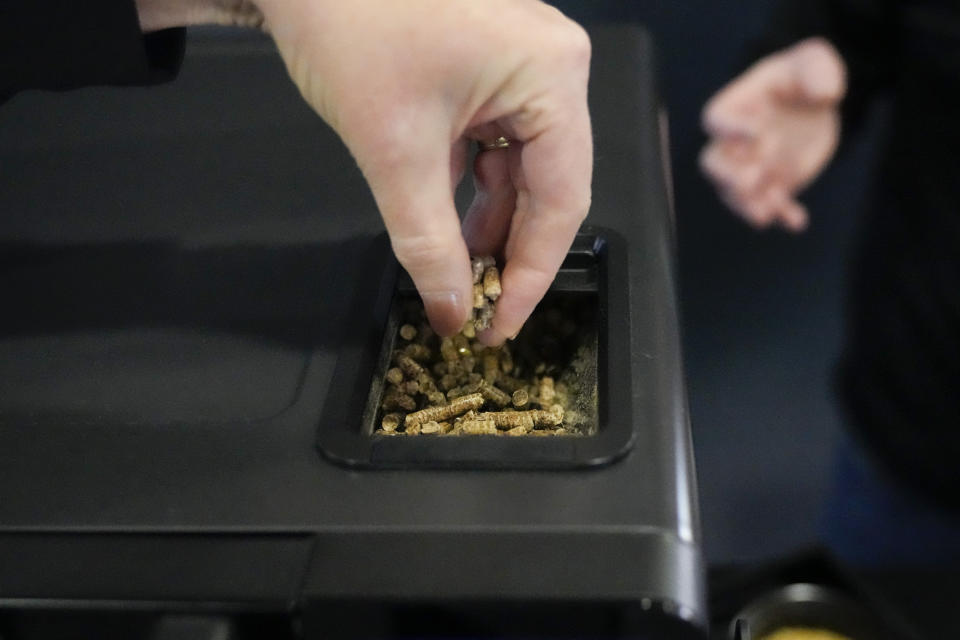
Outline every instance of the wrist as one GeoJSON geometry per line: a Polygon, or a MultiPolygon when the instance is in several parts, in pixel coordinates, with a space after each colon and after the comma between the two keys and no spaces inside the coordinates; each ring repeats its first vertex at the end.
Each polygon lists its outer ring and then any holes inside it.
{"type": "Polygon", "coordinates": [[[262,29],[264,25],[264,17],[258,6],[250,0],[135,0],[141,28],[144,33],[175,27],[202,25],[210,25],[233,26],[262,29]]]}

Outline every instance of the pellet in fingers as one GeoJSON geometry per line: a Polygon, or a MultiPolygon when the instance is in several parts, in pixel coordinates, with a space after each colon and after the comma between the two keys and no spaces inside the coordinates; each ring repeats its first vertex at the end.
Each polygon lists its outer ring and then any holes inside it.
{"type": "Polygon", "coordinates": [[[473,301],[472,305],[474,309],[479,309],[483,308],[486,303],[484,294],[483,283],[478,282],[473,285],[473,301]]]}
{"type": "Polygon", "coordinates": [[[488,304],[481,309],[479,309],[476,315],[475,326],[475,330],[482,331],[492,326],[492,321],[494,314],[494,308],[488,304]]]}
{"type": "Polygon", "coordinates": [[[483,290],[484,296],[494,301],[501,295],[502,291],[498,270],[493,265],[485,270],[483,278],[483,290]]]}
{"type": "MultiPolygon", "coordinates": [[[[471,258],[471,264],[472,280],[474,284],[481,283],[485,267],[484,261],[479,257],[471,258]]],[[[481,293],[482,291],[482,284],[481,286],[481,293]]]]}

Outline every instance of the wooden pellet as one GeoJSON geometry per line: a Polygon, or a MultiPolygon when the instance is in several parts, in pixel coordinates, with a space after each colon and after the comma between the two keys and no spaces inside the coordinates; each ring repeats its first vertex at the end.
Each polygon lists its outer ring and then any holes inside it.
{"type": "Polygon", "coordinates": [[[486,400],[492,402],[500,407],[504,407],[511,402],[511,398],[508,394],[483,380],[480,385],[480,392],[486,400]]]}
{"type": "Polygon", "coordinates": [[[495,266],[495,259],[491,256],[483,256],[471,258],[471,267],[473,282],[477,283],[481,282],[486,269],[495,266]]]}
{"type": "Polygon", "coordinates": [[[441,339],[440,347],[442,359],[448,363],[458,360],[459,356],[457,349],[450,337],[445,337],[441,339]]]}
{"type": "Polygon", "coordinates": [[[491,384],[495,382],[499,375],[499,360],[496,353],[487,350],[483,357],[483,376],[485,381],[491,384]]]}
{"type": "Polygon", "coordinates": [[[525,428],[529,430],[534,428],[534,423],[533,416],[527,411],[502,411],[500,412],[486,412],[478,414],[478,420],[482,420],[491,421],[497,428],[506,430],[519,427],[525,428]]]}
{"type": "Polygon", "coordinates": [[[486,306],[479,310],[476,317],[475,326],[478,331],[486,329],[492,326],[492,319],[494,315],[494,308],[491,306],[486,306]]]}
{"type": "Polygon", "coordinates": [[[430,407],[408,414],[405,419],[405,425],[420,424],[430,421],[444,421],[464,413],[472,409],[477,409],[482,406],[484,399],[479,393],[475,393],[453,399],[449,404],[441,406],[430,407]]]}
{"type": "MultiPolygon", "coordinates": [[[[553,435],[578,434],[578,430],[564,427],[564,409],[570,403],[570,392],[557,378],[568,373],[555,358],[564,354],[557,350],[559,327],[572,319],[559,309],[548,309],[530,324],[530,331],[546,333],[532,341],[523,340],[498,347],[485,347],[476,338],[477,332],[490,326],[495,312],[495,303],[502,294],[502,286],[494,258],[487,256],[470,260],[474,286],[469,319],[457,336],[441,338],[430,329],[422,309],[413,303],[406,305],[404,319],[398,326],[392,366],[385,373],[385,387],[381,402],[381,416],[376,433],[384,435],[492,434],[503,435],[553,435]]],[[[582,418],[574,411],[566,420],[578,425],[582,418]]]]}
{"type": "Polygon", "coordinates": [[[384,409],[391,410],[402,409],[406,411],[411,411],[416,409],[416,403],[413,398],[399,390],[392,388],[385,393],[382,405],[384,409]]]}
{"type": "Polygon", "coordinates": [[[439,388],[445,390],[443,391],[448,391],[454,387],[458,386],[458,380],[457,376],[448,373],[444,375],[440,378],[439,384],[439,388]]]}
{"type": "Polygon", "coordinates": [[[438,434],[441,432],[441,428],[438,422],[434,421],[430,421],[422,424],[421,426],[420,433],[426,435],[438,434]]]}
{"type": "Polygon", "coordinates": [[[486,301],[485,301],[483,285],[481,283],[477,283],[473,285],[473,309],[480,309],[484,307],[486,301]]]}
{"type": "Polygon", "coordinates": [[[426,362],[431,358],[432,354],[430,349],[425,345],[417,343],[411,343],[404,348],[403,353],[418,362],[426,362]]]}
{"type": "Polygon", "coordinates": [[[507,375],[500,375],[497,380],[497,384],[500,388],[509,393],[513,393],[518,390],[522,389],[526,392],[526,384],[525,382],[507,375]]]}
{"type": "Polygon", "coordinates": [[[468,379],[463,382],[461,389],[464,394],[471,394],[481,392],[484,384],[482,379],[468,379]]]}
{"type": "Polygon", "coordinates": [[[458,428],[461,433],[467,435],[498,435],[498,430],[494,422],[490,420],[465,420],[458,423],[458,428]]]}
{"type": "Polygon", "coordinates": [[[478,413],[478,419],[493,420],[498,428],[508,429],[520,426],[526,426],[530,428],[538,427],[553,426],[561,424],[563,416],[561,407],[559,412],[554,410],[505,411],[478,413]]]}
{"type": "Polygon", "coordinates": [[[419,392],[423,394],[429,394],[429,393],[437,390],[436,384],[432,377],[428,373],[424,372],[417,379],[419,387],[419,392]]]}
{"type": "Polygon", "coordinates": [[[539,401],[542,406],[551,405],[555,396],[554,382],[553,378],[545,375],[540,381],[538,397],[539,401]]]}
{"type": "Polygon", "coordinates": [[[414,379],[418,378],[420,374],[426,372],[423,368],[409,356],[404,354],[399,356],[397,359],[397,365],[408,378],[414,379]]]}
{"type": "Polygon", "coordinates": [[[512,393],[512,402],[514,406],[519,408],[524,406],[528,404],[529,399],[529,395],[525,389],[518,389],[512,393]]]}
{"type": "Polygon", "coordinates": [[[381,422],[381,427],[384,432],[394,432],[400,425],[402,418],[401,414],[391,413],[384,416],[381,422]]]}
{"type": "Polygon", "coordinates": [[[484,296],[494,301],[501,295],[502,291],[499,277],[499,273],[496,267],[492,266],[485,270],[483,278],[483,292],[484,296]]]}

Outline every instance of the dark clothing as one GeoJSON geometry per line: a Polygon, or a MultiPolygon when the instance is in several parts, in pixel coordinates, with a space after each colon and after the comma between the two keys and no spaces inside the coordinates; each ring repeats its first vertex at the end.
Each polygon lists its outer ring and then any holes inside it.
{"type": "Polygon", "coordinates": [[[133,0],[0,0],[0,102],[23,89],[71,89],[87,85],[102,84],[122,85],[155,83],[172,78],[180,64],[184,48],[184,29],[162,31],[143,36],[133,0]]]}
{"type": "Polygon", "coordinates": [[[909,485],[954,508],[960,508],[960,154],[960,4],[954,0],[903,1],[875,0],[794,0],[784,6],[767,45],[770,51],[815,34],[833,41],[847,62],[850,88],[844,107],[844,129],[855,128],[867,102],[884,91],[893,101],[892,130],[863,225],[862,239],[853,267],[852,287],[848,307],[846,344],[839,369],[839,386],[843,404],[855,433],[883,466],[909,485]]]}

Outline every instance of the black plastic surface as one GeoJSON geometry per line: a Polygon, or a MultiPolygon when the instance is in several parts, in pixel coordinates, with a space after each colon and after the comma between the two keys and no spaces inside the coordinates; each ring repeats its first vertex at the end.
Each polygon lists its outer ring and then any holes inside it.
{"type": "Polygon", "coordinates": [[[5,305],[0,334],[0,545],[15,563],[0,563],[1,609],[98,606],[114,596],[118,608],[258,607],[285,614],[292,580],[305,613],[339,597],[324,586],[343,574],[379,578],[380,599],[432,603],[466,589],[475,602],[503,597],[500,581],[482,578],[472,567],[500,567],[525,581],[517,600],[548,591],[563,571],[566,599],[593,606],[627,602],[672,603],[672,620],[693,630],[705,628],[704,576],[676,308],[673,234],[651,43],[641,30],[615,27],[594,33],[591,97],[597,160],[590,224],[612,230],[626,243],[629,342],[616,347],[630,356],[632,448],[619,462],[590,470],[386,470],[359,472],[325,460],[314,447],[337,361],[358,358],[383,335],[355,336],[346,313],[357,284],[377,259],[368,249],[383,227],[368,189],[348,153],[301,100],[269,41],[192,40],[182,77],[172,86],[144,89],[91,89],[70,94],[23,94],[0,108],[0,243],[0,297],[5,305]],[[170,577],[169,567],[191,565],[191,537],[304,536],[314,543],[303,566],[281,546],[259,545],[254,566],[276,566],[281,578],[250,586],[243,553],[221,555],[224,576],[238,576],[233,593],[203,571],[170,577]],[[458,573],[435,571],[411,582],[418,568],[398,556],[378,557],[364,541],[443,534],[460,553],[458,573]],[[104,565],[94,580],[77,580],[77,565],[96,575],[97,558],[110,557],[118,534],[137,567],[104,565]],[[525,538],[535,555],[496,556],[511,534],[525,538]],[[47,550],[48,536],[76,542],[73,556],[47,550]],[[641,567],[610,581],[607,566],[641,567]],[[404,572],[387,572],[373,557],[404,567],[404,572]]]}

